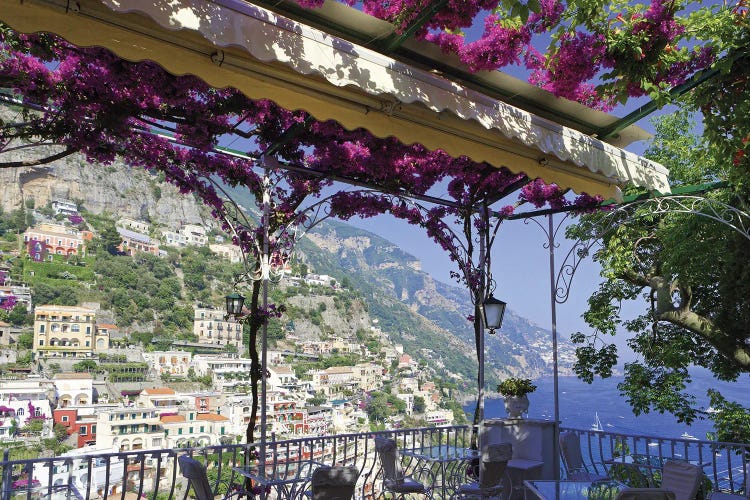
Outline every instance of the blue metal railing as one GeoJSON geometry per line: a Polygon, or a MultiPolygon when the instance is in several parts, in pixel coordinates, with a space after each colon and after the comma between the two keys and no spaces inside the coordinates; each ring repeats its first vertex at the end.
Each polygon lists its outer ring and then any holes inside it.
{"type": "Polygon", "coordinates": [[[750,493],[747,488],[750,471],[750,444],[716,442],[694,439],[680,439],[597,431],[588,429],[561,428],[561,432],[570,431],[578,433],[585,464],[592,472],[610,474],[613,466],[625,464],[634,460],[639,464],[641,469],[658,469],[667,460],[684,460],[701,466],[710,484],[711,490],[741,495],[750,498],[750,493]]]}
{"type": "MultiPolygon", "coordinates": [[[[244,478],[233,469],[237,466],[257,463],[258,443],[250,446],[241,444],[176,449],[139,450],[115,453],[86,453],[85,449],[76,450],[77,456],[10,460],[8,449],[4,453],[1,465],[0,500],[22,500],[76,498],[82,500],[125,500],[129,492],[139,498],[165,500],[183,500],[193,495],[176,465],[177,455],[188,454],[206,465],[210,484],[216,494],[223,494],[230,488],[245,488],[244,478]]],[[[447,427],[424,428],[271,441],[266,444],[266,473],[280,478],[293,477],[305,464],[353,465],[360,471],[356,499],[372,499],[382,492],[382,471],[374,451],[374,436],[386,435],[396,440],[400,450],[440,444],[461,447],[469,446],[472,430],[468,425],[447,427]]],[[[616,472],[618,464],[625,463],[625,457],[641,457],[647,469],[668,459],[681,459],[700,464],[710,482],[710,489],[750,497],[747,490],[750,455],[750,445],[603,432],[580,429],[560,428],[578,433],[584,462],[594,472],[608,474],[616,472]]],[[[272,491],[268,498],[287,498],[282,491],[272,491]]]]}

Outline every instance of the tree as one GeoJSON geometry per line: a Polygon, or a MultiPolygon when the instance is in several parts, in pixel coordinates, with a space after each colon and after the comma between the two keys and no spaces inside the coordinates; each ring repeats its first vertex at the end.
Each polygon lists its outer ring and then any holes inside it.
{"type": "Polygon", "coordinates": [[[97,362],[93,360],[84,360],[74,364],[72,368],[76,372],[93,372],[97,370],[98,366],[97,362]]]}
{"type": "Polygon", "coordinates": [[[101,245],[110,255],[117,255],[119,252],[118,246],[122,244],[122,238],[114,225],[115,224],[107,224],[100,234],[101,245]]]}
{"type": "Polygon", "coordinates": [[[33,340],[34,336],[32,332],[24,332],[19,335],[18,340],[18,346],[22,349],[32,349],[33,345],[33,340]]]}
{"type": "Polygon", "coordinates": [[[426,409],[426,403],[424,397],[420,396],[415,396],[414,398],[413,409],[414,413],[421,414],[422,412],[423,414],[426,409]]]}
{"type": "MultiPolygon", "coordinates": [[[[685,423],[702,417],[694,397],[685,391],[692,366],[706,367],[720,380],[733,380],[750,373],[750,290],[748,286],[750,243],[727,226],[705,217],[680,213],[655,215],[647,204],[626,220],[619,216],[620,212],[591,214],[569,229],[570,237],[594,238],[610,227],[615,228],[602,235],[603,246],[593,257],[601,264],[604,280],[591,298],[584,318],[595,331],[589,335],[578,333],[572,340],[580,345],[575,370],[584,380],[591,381],[595,375],[610,376],[617,359],[617,348],[605,339],[622,325],[631,335],[628,344],[640,358],[625,365],[626,377],[620,388],[636,414],[652,411],[669,412],[685,423]],[[634,319],[625,320],[620,317],[620,303],[633,300],[642,306],[642,313],[634,319]]],[[[725,156],[725,148],[717,146],[707,138],[692,135],[688,113],[681,112],[663,117],[657,124],[657,135],[646,154],[670,168],[675,185],[703,183],[732,177],[731,159],[725,156]]],[[[750,429],[738,430],[729,428],[743,421],[728,418],[739,410],[725,401],[715,390],[710,395],[712,403],[726,411],[711,414],[721,438],[732,438],[735,442],[750,441],[750,429]]],[[[730,184],[702,195],[705,199],[741,207],[745,205],[741,186],[730,184]]]]}
{"type": "Polygon", "coordinates": [[[53,426],[53,433],[57,441],[60,442],[64,441],[68,437],[67,428],[63,424],[59,423],[55,423],[53,426]]]}
{"type": "Polygon", "coordinates": [[[25,305],[20,303],[15,305],[8,315],[8,322],[15,326],[21,326],[29,323],[31,316],[26,309],[25,305]]]}

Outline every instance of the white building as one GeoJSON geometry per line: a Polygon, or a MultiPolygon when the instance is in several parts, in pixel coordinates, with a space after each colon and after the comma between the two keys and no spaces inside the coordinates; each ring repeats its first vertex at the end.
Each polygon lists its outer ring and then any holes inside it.
{"type": "Polygon", "coordinates": [[[75,215],[78,213],[78,209],[76,203],[72,201],[63,199],[58,199],[51,202],[51,206],[54,211],[56,215],[75,215]]]}
{"type": "Polygon", "coordinates": [[[242,253],[238,246],[230,244],[222,244],[214,243],[209,245],[209,249],[215,254],[228,260],[233,263],[239,263],[242,259],[242,253]]]}
{"type": "Polygon", "coordinates": [[[174,389],[167,387],[160,387],[158,388],[148,388],[143,390],[137,397],[135,401],[135,406],[139,408],[155,408],[158,416],[164,413],[174,412],[180,409],[189,407],[191,403],[191,398],[186,395],[177,393],[174,389]]]}
{"type": "Polygon", "coordinates": [[[187,238],[183,234],[176,232],[163,229],[161,231],[161,238],[164,244],[168,246],[179,247],[183,247],[187,245],[187,238]]]}
{"type": "Polygon", "coordinates": [[[193,411],[185,411],[175,415],[161,415],[160,420],[164,431],[166,448],[178,448],[199,446],[203,447],[220,444],[222,438],[229,439],[231,429],[229,419],[225,416],[210,412],[200,413],[193,411]]]}
{"type": "Polygon", "coordinates": [[[312,273],[308,273],[304,278],[304,282],[309,285],[331,286],[335,280],[331,276],[327,275],[321,275],[312,273]]]}
{"type": "Polygon", "coordinates": [[[132,230],[141,233],[149,233],[150,228],[150,224],[144,221],[127,218],[122,218],[117,221],[116,226],[119,227],[132,230]]]}
{"type": "Polygon", "coordinates": [[[87,373],[70,373],[59,373],[53,376],[53,382],[55,389],[55,394],[58,408],[62,408],[70,406],[83,406],[93,404],[93,377],[87,373]]]}
{"type": "Polygon", "coordinates": [[[185,224],[179,231],[186,239],[186,244],[194,246],[206,246],[208,242],[207,232],[205,228],[199,225],[191,224],[185,224]]]}
{"type": "Polygon", "coordinates": [[[0,438],[8,437],[11,427],[21,429],[25,427],[29,418],[42,418],[51,420],[52,412],[49,397],[54,394],[54,387],[48,379],[30,378],[23,380],[12,380],[0,381],[0,429],[0,438]]]}
{"type": "Polygon", "coordinates": [[[134,406],[127,407],[123,406],[115,409],[104,410],[98,413],[96,445],[103,448],[113,448],[119,451],[123,451],[147,449],[157,449],[165,447],[164,432],[156,408],[138,408],[134,406]]]}
{"type": "Polygon", "coordinates": [[[214,388],[218,391],[236,392],[235,389],[240,386],[247,386],[250,382],[250,377],[251,359],[211,355],[194,355],[192,366],[197,374],[195,375],[204,376],[210,374],[213,378],[214,388]]]}
{"type": "Polygon", "coordinates": [[[167,374],[171,376],[180,377],[187,377],[189,369],[192,363],[192,353],[187,351],[155,351],[151,352],[143,352],[143,359],[150,365],[155,376],[159,376],[167,374]]]}

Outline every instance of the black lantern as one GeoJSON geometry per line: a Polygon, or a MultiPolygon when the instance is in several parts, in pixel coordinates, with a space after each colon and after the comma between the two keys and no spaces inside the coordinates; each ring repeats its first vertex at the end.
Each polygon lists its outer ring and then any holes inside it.
{"type": "Polygon", "coordinates": [[[227,314],[232,316],[237,317],[241,316],[244,303],[245,297],[236,292],[234,292],[229,294],[225,297],[226,301],[226,306],[227,314]]]}
{"type": "Polygon", "coordinates": [[[497,299],[491,294],[483,303],[483,316],[485,327],[489,330],[490,334],[494,334],[496,329],[499,329],[502,325],[502,323],[506,306],[506,303],[497,299]]]}

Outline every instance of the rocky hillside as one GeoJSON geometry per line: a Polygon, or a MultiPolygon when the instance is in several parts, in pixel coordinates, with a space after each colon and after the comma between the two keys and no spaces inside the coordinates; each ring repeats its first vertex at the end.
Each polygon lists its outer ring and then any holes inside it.
{"type": "MultiPolygon", "coordinates": [[[[93,213],[107,212],[118,216],[147,220],[167,228],[177,229],[181,224],[198,223],[211,217],[192,197],[181,195],[175,187],[161,182],[160,178],[141,170],[135,171],[117,163],[108,166],[91,164],[81,155],[73,155],[42,166],[24,168],[0,169],[0,208],[7,212],[18,209],[32,199],[36,207],[42,207],[56,199],[65,199],[78,202],[87,210],[93,213]]],[[[61,149],[53,146],[41,146],[33,149],[18,150],[2,155],[3,161],[42,158],[61,149]]],[[[0,122],[14,120],[16,115],[5,107],[0,106],[0,122]]]]}

